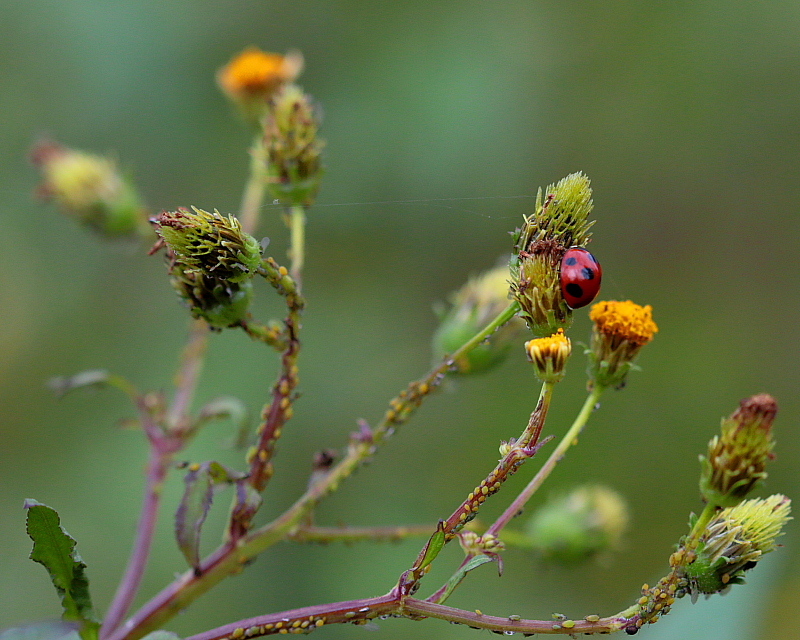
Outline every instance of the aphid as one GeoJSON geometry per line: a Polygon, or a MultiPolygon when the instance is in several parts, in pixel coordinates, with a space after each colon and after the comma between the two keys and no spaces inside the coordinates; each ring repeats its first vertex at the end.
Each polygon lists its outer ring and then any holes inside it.
{"type": "Polygon", "coordinates": [[[569,308],[575,309],[585,306],[592,302],[599,292],[602,275],[602,268],[594,256],[588,251],[580,247],[572,247],[566,251],[561,261],[560,280],[562,294],[569,308]]]}

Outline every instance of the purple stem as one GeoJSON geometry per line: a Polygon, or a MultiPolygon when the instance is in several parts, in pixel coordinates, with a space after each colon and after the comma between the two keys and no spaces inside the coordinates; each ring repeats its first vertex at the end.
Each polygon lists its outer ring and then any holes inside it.
{"type": "Polygon", "coordinates": [[[173,453],[161,451],[155,441],[151,446],[150,457],[148,464],[146,489],[136,535],[135,543],[125,572],[101,628],[100,637],[107,638],[119,625],[129,610],[142,579],[147,562],[155,528],[163,483],[173,453]]]}

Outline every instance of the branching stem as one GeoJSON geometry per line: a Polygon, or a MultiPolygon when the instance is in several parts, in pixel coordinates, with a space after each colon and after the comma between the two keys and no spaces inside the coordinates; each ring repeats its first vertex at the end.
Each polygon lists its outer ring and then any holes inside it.
{"type": "Polygon", "coordinates": [[[505,527],[507,523],[519,513],[549,475],[575,441],[588,420],[605,388],[597,385],[589,394],[573,424],[539,471],[524,489],[498,519],[488,528],[486,533],[496,535],[505,527]]]}

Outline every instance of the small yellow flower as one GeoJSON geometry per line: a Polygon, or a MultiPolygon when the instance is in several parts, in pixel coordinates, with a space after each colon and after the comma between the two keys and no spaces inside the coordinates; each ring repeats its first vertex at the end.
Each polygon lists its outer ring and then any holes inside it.
{"type": "Polygon", "coordinates": [[[537,374],[543,381],[552,383],[560,381],[563,377],[566,363],[571,353],[571,341],[564,334],[564,330],[559,328],[557,332],[551,336],[532,340],[525,343],[525,347],[528,358],[536,368],[537,374]]]}
{"type": "Polygon", "coordinates": [[[652,318],[652,309],[651,305],[641,306],[630,301],[602,301],[592,306],[590,317],[600,331],[616,342],[626,341],[641,347],[651,341],[658,328],[652,318]]]}
{"type": "Polygon", "coordinates": [[[630,301],[602,301],[592,307],[590,317],[594,323],[590,354],[590,385],[595,384],[620,388],[624,385],[627,374],[631,367],[634,359],[643,346],[651,341],[658,328],[652,318],[652,309],[651,305],[641,306],[630,301]]]}
{"type": "Polygon", "coordinates": [[[244,50],[218,71],[217,76],[218,83],[227,96],[240,107],[245,115],[256,119],[265,113],[270,99],[280,87],[295,80],[303,69],[303,58],[299,52],[291,52],[285,55],[264,52],[253,45],[244,50]]]}

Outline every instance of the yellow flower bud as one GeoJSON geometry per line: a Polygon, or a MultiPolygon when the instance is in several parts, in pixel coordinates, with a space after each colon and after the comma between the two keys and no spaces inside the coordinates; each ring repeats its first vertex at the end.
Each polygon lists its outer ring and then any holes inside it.
{"type": "Polygon", "coordinates": [[[571,353],[571,341],[564,334],[564,330],[559,328],[557,332],[551,336],[532,340],[525,343],[525,347],[529,361],[534,364],[538,377],[544,382],[554,383],[559,381],[564,377],[566,363],[571,353]]]}

